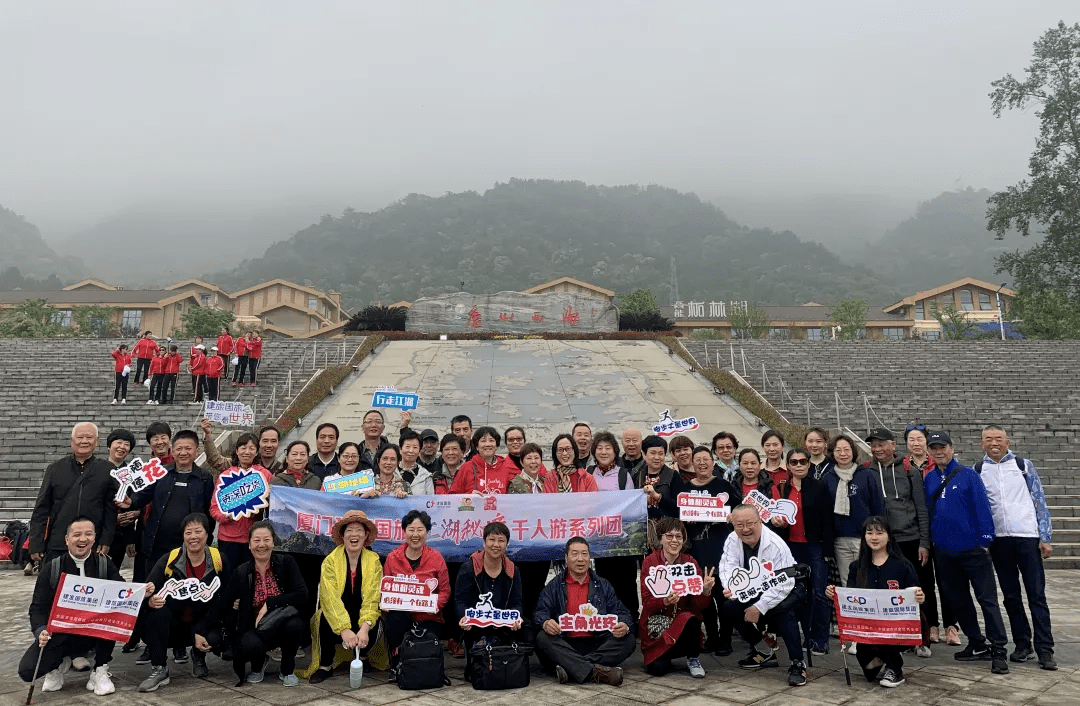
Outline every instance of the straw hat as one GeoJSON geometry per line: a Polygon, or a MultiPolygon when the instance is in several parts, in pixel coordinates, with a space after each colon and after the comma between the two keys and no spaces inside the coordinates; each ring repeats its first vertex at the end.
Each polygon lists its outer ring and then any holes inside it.
{"type": "Polygon", "coordinates": [[[364,525],[367,533],[364,547],[370,547],[377,537],[378,533],[376,526],[367,516],[363,511],[357,510],[350,510],[333,525],[332,532],[332,537],[335,544],[340,546],[344,543],[343,532],[348,525],[359,522],[364,525]]]}

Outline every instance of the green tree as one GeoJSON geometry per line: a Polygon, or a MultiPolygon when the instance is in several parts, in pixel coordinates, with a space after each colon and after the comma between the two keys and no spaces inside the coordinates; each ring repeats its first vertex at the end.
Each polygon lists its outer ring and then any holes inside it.
{"type": "Polygon", "coordinates": [[[44,299],[27,299],[11,309],[6,311],[0,319],[0,338],[56,338],[65,336],[69,334],[68,328],[56,321],[57,309],[44,299]]]}
{"type": "Polygon", "coordinates": [[[830,308],[830,316],[837,325],[837,338],[844,340],[854,340],[864,338],[866,334],[865,322],[867,309],[865,299],[859,298],[841,300],[830,308]]]}
{"type": "Polygon", "coordinates": [[[765,312],[753,303],[743,307],[733,307],[729,317],[733,337],[744,339],[755,339],[762,338],[769,332],[770,322],[765,312]]]}
{"type": "Polygon", "coordinates": [[[692,331],[687,338],[694,340],[715,340],[720,338],[720,337],[716,329],[710,328],[700,328],[692,331]]]}
{"type": "Polygon", "coordinates": [[[978,326],[967,316],[965,312],[957,309],[954,303],[949,303],[940,307],[935,300],[930,306],[930,313],[941,327],[943,337],[948,340],[961,340],[972,337],[978,330],[978,326]]]}
{"type": "Polygon", "coordinates": [[[97,337],[116,337],[120,335],[120,325],[114,322],[114,316],[117,309],[112,307],[94,305],[77,307],[73,310],[72,319],[72,335],[80,338],[97,337]]]}
{"type": "Polygon", "coordinates": [[[1065,294],[1074,306],[1080,303],[1080,23],[1070,27],[1060,21],[1056,28],[1048,30],[1034,45],[1034,55],[1022,82],[1009,74],[991,84],[994,89],[990,94],[994,116],[1000,117],[1004,110],[1036,108],[1034,115],[1040,119],[1040,132],[1029,162],[1029,178],[990,196],[987,227],[1000,240],[1011,227],[1027,237],[1033,224],[1042,228],[1044,240],[1023,252],[1017,251],[1001,255],[997,261],[999,271],[1007,271],[1014,279],[1019,290],[1036,293],[1053,289],[1065,294]]]}
{"type": "Polygon", "coordinates": [[[620,305],[620,313],[631,315],[656,314],[660,314],[660,308],[658,300],[650,289],[639,288],[628,294],[619,295],[620,305]]]}
{"type": "Polygon", "coordinates": [[[182,329],[179,334],[186,338],[192,338],[197,335],[206,338],[216,338],[223,326],[231,326],[234,319],[233,312],[212,307],[195,306],[188,307],[182,316],[182,329]]]}
{"type": "Polygon", "coordinates": [[[1033,339],[1080,339],[1080,313],[1064,292],[1055,289],[1036,292],[1029,292],[1021,290],[1014,299],[1011,310],[1012,317],[1020,321],[1014,327],[1026,337],[1033,339]]]}

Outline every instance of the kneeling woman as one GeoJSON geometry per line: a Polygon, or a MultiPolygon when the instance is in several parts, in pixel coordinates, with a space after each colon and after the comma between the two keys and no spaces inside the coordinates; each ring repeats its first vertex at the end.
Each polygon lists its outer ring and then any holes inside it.
{"type": "Polygon", "coordinates": [[[335,666],[352,658],[354,650],[358,650],[361,657],[366,657],[378,641],[382,627],[380,607],[382,566],[377,554],[368,549],[377,537],[377,528],[363,511],[350,510],[333,525],[332,538],[338,546],[322,562],[318,607],[312,619],[312,661],[305,676],[309,676],[312,684],[321,683],[330,677],[335,666]],[[338,652],[337,647],[343,644],[347,651],[338,652]]]}
{"type": "Polygon", "coordinates": [[[281,647],[281,664],[279,677],[287,687],[300,685],[299,679],[294,673],[296,652],[304,638],[305,622],[299,611],[306,603],[307,591],[304,579],[295,560],[286,553],[274,552],[274,535],[268,520],[253,523],[248,533],[248,544],[253,560],[240,565],[236,570],[230,583],[230,598],[227,604],[231,604],[238,615],[233,647],[235,672],[240,680],[237,685],[263,682],[268,650],[281,647]],[[244,672],[249,661],[252,668],[250,675],[244,672]]]}
{"type": "Polygon", "coordinates": [[[651,581],[648,576],[653,568],[679,564],[692,564],[698,576],[702,576],[702,570],[695,559],[683,551],[687,539],[685,527],[679,519],[665,516],[657,521],[656,534],[661,546],[643,560],[640,587],[643,604],[641,618],[641,647],[646,671],[656,677],[671,671],[673,658],[686,657],[690,674],[696,678],[705,678],[705,672],[699,661],[702,644],[702,614],[709,603],[715,582],[714,567],[705,570],[701,595],[679,595],[671,590],[670,576],[660,576],[660,571],[651,581]],[[662,597],[656,597],[650,587],[667,589],[662,597]]]}

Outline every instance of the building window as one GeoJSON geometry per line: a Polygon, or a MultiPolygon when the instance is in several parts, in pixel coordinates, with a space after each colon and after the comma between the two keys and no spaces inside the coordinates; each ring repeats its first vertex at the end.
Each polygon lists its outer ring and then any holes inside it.
{"type": "Polygon", "coordinates": [[[961,300],[961,311],[974,311],[973,300],[971,290],[965,289],[960,290],[961,300]]]}
{"type": "Polygon", "coordinates": [[[938,340],[940,337],[940,332],[936,330],[930,330],[922,333],[922,337],[927,340],[938,340]]]}
{"type": "Polygon", "coordinates": [[[769,339],[790,339],[790,329],[786,327],[774,327],[769,329],[769,339]]]}
{"type": "Polygon", "coordinates": [[[979,296],[980,310],[985,311],[992,310],[993,308],[991,304],[990,295],[985,292],[980,292],[979,296]]]}
{"type": "Polygon", "coordinates": [[[922,301],[920,301],[915,304],[915,320],[925,320],[925,314],[924,305],[922,301]]]}
{"type": "Polygon", "coordinates": [[[121,326],[122,332],[126,335],[138,332],[141,328],[141,324],[142,310],[124,310],[122,315],[121,326]]]}
{"type": "Polygon", "coordinates": [[[819,341],[825,340],[824,329],[819,327],[817,328],[806,328],[807,340],[819,341]]]}
{"type": "Polygon", "coordinates": [[[307,301],[307,308],[317,310],[317,297],[309,297],[307,301]]]}
{"type": "Polygon", "coordinates": [[[885,327],[883,330],[883,336],[885,340],[902,340],[904,337],[904,329],[900,327],[885,327]]]}
{"type": "Polygon", "coordinates": [[[203,293],[199,295],[200,301],[201,306],[210,306],[211,296],[209,293],[203,293]]]}
{"type": "Polygon", "coordinates": [[[59,310],[52,315],[51,319],[51,323],[58,324],[65,327],[70,327],[71,324],[72,310],[59,310]]]}

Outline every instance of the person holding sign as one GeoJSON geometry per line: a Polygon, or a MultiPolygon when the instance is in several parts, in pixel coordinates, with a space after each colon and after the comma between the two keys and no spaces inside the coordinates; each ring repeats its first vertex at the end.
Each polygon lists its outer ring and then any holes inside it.
{"type": "Polygon", "coordinates": [[[210,515],[217,523],[217,546],[228,559],[230,564],[238,567],[243,563],[252,561],[249,549],[249,531],[261,514],[259,507],[265,507],[268,502],[269,486],[271,479],[270,472],[255,462],[258,455],[258,439],[252,433],[244,433],[238,437],[232,455],[232,465],[217,478],[210,505],[210,515]],[[243,492],[245,487],[253,487],[257,492],[260,486],[266,493],[251,501],[243,492]],[[237,506],[234,498],[245,502],[237,506]],[[244,481],[243,476],[250,476],[251,481],[244,481]]]}
{"type": "MultiPolygon", "coordinates": [[[[467,653],[472,646],[482,640],[495,644],[508,644],[513,641],[520,642],[529,642],[528,635],[520,632],[523,625],[521,618],[522,596],[521,576],[514,562],[505,555],[510,536],[510,530],[504,523],[494,521],[488,523],[483,529],[483,548],[473,553],[468,561],[461,565],[456,578],[454,595],[457,612],[460,617],[459,626],[464,632],[463,637],[467,653]],[[469,612],[476,612],[479,605],[485,605],[502,613],[512,611],[518,614],[518,619],[511,624],[480,627],[470,622],[469,612]]],[[[477,432],[487,428],[482,426],[477,432]]]]}
{"type": "Polygon", "coordinates": [[[623,683],[623,671],[620,665],[635,651],[636,643],[631,630],[632,616],[608,581],[590,571],[590,546],[583,537],[573,537],[566,542],[565,553],[566,567],[545,586],[533,616],[534,623],[541,627],[536,636],[536,645],[541,661],[548,665],[552,664],[560,683],[592,681],[617,686],[623,683]],[[603,625],[605,614],[613,617],[610,626],[603,625]]]}
{"type": "Polygon", "coordinates": [[[671,671],[673,658],[686,657],[689,673],[695,678],[705,678],[705,671],[700,662],[702,614],[706,606],[712,602],[712,591],[715,584],[715,569],[711,567],[702,572],[701,567],[693,557],[683,551],[686,544],[687,533],[681,520],[669,516],[659,519],[656,529],[660,544],[655,551],[644,559],[640,579],[640,587],[643,605],[641,619],[642,628],[641,647],[646,671],[651,675],[660,676],[671,671]],[[686,567],[692,567],[692,573],[686,577],[686,567]]]}
{"type": "Polygon", "coordinates": [[[354,652],[358,650],[361,657],[367,657],[379,640],[383,627],[380,610],[381,585],[383,570],[378,555],[369,548],[378,536],[377,528],[363,511],[350,510],[332,526],[332,537],[337,547],[323,560],[317,610],[311,621],[313,654],[311,664],[300,676],[309,678],[310,684],[319,684],[331,677],[334,667],[353,658],[354,652]]]}
{"type": "Polygon", "coordinates": [[[73,633],[50,633],[47,629],[50,613],[62,574],[123,581],[118,569],[105,555],[92,556],[96,538],[95,522],[88,517],[80,516],[71,521],[66,528],[64,540],[67,551],[43,564],[37,578],[29,610],[30,626],[36,640],[20,660],[18,672],[24,682],[31,682],[37,674],[46,673],[41,688],[43,692],[60,691],[74,658],[83,656],[92,648],[95,653],[95,664],[86,688],[99,696],[115,692],[108,668],[115,645],[114,641],[89,637],[73,633]]]}
{"type": "Polygon", "coordinates": [[[399,447],[393,444],[388,444],[379,449],[375,459],[377,471],[375,478],[375,486],[362,492],[359,497],[368,498],[379,497],[383,495],[391,495],[400,499],[406,498],[409,493],[409,486],[402,478],[400,471],[401,453],[399,447]]]}
{"type": "MultiPolygon", "coordinates": [[[[338,472],[327,475],[322,481],[322,490],[327,490],[327,483],[332,482],[344,477],[357,473],[360,463],[361,453],[359,445],[354,442],[346,441],[339,446],[337,452],[338,472]]],[[[358,489],[345,491],[345,494],[354,495],[359,495],[362,491],[358,489]]]]}
{"type": "MultiPolygon", "coordinates": [[[[920,587],[916,570],[897,545],[887,520],[880,516],[871,516],[864,522],[864,532],[857,561],[851,563],[848,568],[847,587],[893,590],[914,588],[916,602],[922,605],[926,596],[920,587]]],[[[904,684],[902,647],[896,645],[868,644],[860,641],[857,659],[868,682],[878,681],[881,686],[890,688],[904,684]]],[[[830,601],[834,598],[837,588],[833,585],[828,585],[824,593],[830,601]]]]}

